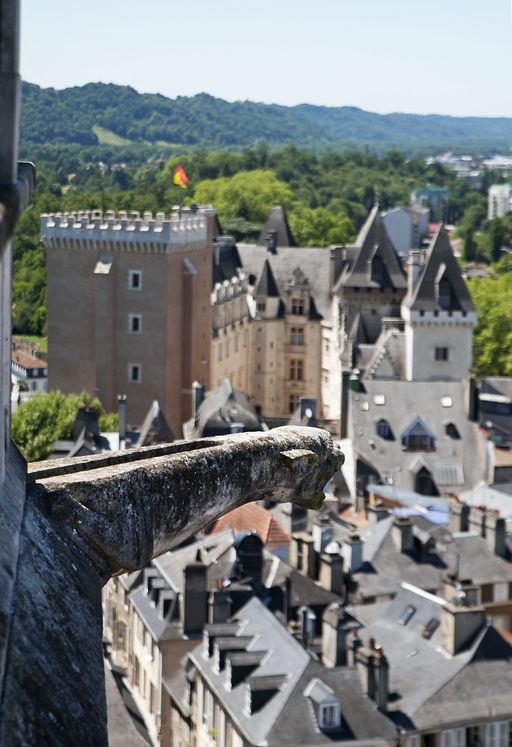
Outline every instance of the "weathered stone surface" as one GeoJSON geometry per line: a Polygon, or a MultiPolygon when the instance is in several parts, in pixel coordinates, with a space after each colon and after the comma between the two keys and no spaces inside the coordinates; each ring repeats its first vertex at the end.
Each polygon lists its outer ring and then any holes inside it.
{"type": "Polygon", "coordinates": [[[43,465],[40,474],[31,470],[31,479],[41,477],[31,490],[42,510],[95,561],[105,578],[120,570],[134,570],[147,564],[151,558],[164,552],[221,515],[246,502],[270,498],[280,502],[293,500],[306,507],[316,507],[323,497],[322,488],[341,463],[342,457],[326,432],[319,429],[285,427],[258,434],[240,434],[126,452],[106,458],[92,458],[81,464],[89,469],[69,474],[54,474],[66,470],[66,464],[43,465]],[[126,464],[127,454],[133,458],[126,464]]]}
{"type": "Polygon", "coordinates": [[[9,638],[6,667],[0,712],[0,745],[94,745],[107,743],[106,717],[102,649],[101,580],[91,561],[42,514],[31,499],[27,497],[9,638]]]}
{"type": "Polygon", "coordinates": [[[0,709],[0,745],[102,745],[107,743],[105,692],[102,655],[101,586],[110,574],[123,568],[136,569],[224,513],[249,501],[268,498],[279,501],[295,500],[305,506],[316,507],[323,497],[322,488],[344,459],[325,431],[307,428],[284,428],[258,434],[243,434],[130,451],[111,456],[32,466],[24,513],[0,709]],[[82,471],[72,471],[79,462],[82,471]]]}

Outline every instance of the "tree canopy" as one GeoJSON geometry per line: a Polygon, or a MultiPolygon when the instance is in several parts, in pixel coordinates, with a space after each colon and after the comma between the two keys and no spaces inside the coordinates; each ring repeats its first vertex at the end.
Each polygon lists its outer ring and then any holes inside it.
{"type": "Polygon", "coordinates": [[[86,393],[65,395],[60,390],[47,393],[37,392],[28,400],[20,404],[17,410],[12,417],[12,437],[15,442],[24,453],[28,461],[36,461],[48,458],[51,452],[52,443],[59,439],[71,439],[73,434],[73,427],[78,410],[81,405],[95,408],[99,415],[99,427],[101,431],[110,431],[117,430],[117,414],[111,414],[107,415],[103,409],[99,400],[90,396],[86,393]]]}

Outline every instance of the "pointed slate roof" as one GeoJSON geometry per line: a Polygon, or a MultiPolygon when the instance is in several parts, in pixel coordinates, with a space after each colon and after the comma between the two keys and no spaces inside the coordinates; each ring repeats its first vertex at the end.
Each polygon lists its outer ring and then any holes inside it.
{"type": "Polygon", "coordinates": [[[255,296],[276,297],[280,297],[280,295],[277,284],[274,277],[269,260],[266,259],[259,279],[256,285],[254,293],[255,296]]]}
{"type": "Polygon", "coordinates": [[[447,311],[456,310],[468,313],[477,312],[454,255],[447,235],[443,225],[440,225],[428,248],[425,262],[412,292],[405,297],[403,304],[412,310],[439,311],[447,311]],[[442,278],[447,280],[451,288],[450,304],[441,306],[438,301],[437,286],[442,278]]]}
{"type": "Polygon", "coordinates": [[[281,206],[277,205],[272,208],[258,239],[257,246],[266,246],[266,238],[267,234],[274,231],[277,237],[277,247],[295,247],[297,245],[289,227],[285,212],[281,206]]]}
{"type": "Polygon", "coordinates": [[[144,420],[136,446],[139,447],[152,445],[162,443],[168,443],[174,441],[174,436],[168,424],[157,400],[154,400],[149,409],[144,420]]]}
{"type": "Polygon", "coordinates": [[[351,247],[355,254],[354,259],[347,271],[340,276],[337,286],[352,287],[390,287],[398,289],[405,289],[407,285],[406,276],[402,269],[399,258],[390,240],[379,212],[379,206],[375,204],[359,234],[355,244],[351,247]],[[376,255],[381,259],[384,271],[381,278],[372,277],[372,266],[373,260],[376,255]]]}
{"type": "Polygon", "coordinates": [[[233,426],[243,426],[243,431],[262,431],[262,424],[253,406],[246,395],[239,391],[233,389],[229,380],[225,379],[222,385],[206,394],[198,409],[197,421],[189,437],[202,437],[232,433],[233,426]]]}

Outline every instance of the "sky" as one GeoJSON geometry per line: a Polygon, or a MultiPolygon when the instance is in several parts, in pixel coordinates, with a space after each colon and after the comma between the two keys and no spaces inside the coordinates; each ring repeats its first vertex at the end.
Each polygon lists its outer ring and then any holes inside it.
{"type": "Polygon", "coordinates": [[[512,35],[511,0],[266,0],[144,0],[89,0],[82,4],[62,0],[22,0],[20,69],[23,79],[47,87],[63,88],[98,81],[128,85],[141,92],[160,93],[171,98],[205,92],[229,101],[246,100],[292,105],[303,103],[331,106],[354,106],[379,113],[400,112],[451,114],[457,116],[512,116],[512,35]]]}

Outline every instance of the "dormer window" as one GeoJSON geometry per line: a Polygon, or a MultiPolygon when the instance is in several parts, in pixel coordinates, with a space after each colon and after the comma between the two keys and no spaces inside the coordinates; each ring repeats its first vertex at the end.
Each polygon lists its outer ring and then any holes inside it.
{"type": "Polygon", "coordinates": [[[413,422],[403,433],[401,437],[402,445],[404,449],[412,451],[423,450],[433,450],[435,447],[435,436],[428,428],[421,418],[417,417],[413,422]]]}
{"type": "Polygon", "coordinates": [[[341,719],[340,714],[340,707],[339,703],[330,703],[332,704],[321,705],[319,711],[319,725],[320,729],[326,729],[339,728],[341,719]]]}
{"type": "Polygon", "coordinates": [[[340,728],[341,724],[341,707],[340,702],[332,689],[318,678],[313,678],[308,684],[304,691],[304,696],[309,699],[317,720],[318,728],[326,731],[340,728]]]}
{"type": "Polygon", "coordinates": [[[376,424],[376,431],[377,435],[384,439],[389,440],[392,438],[392,434],[390,426],[387,420],[381,418],[376,424]]]}

